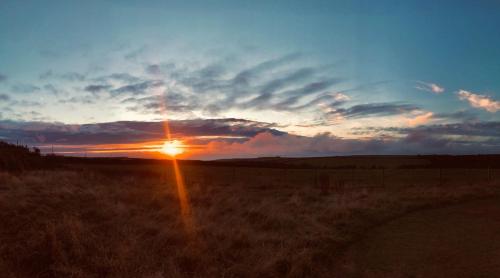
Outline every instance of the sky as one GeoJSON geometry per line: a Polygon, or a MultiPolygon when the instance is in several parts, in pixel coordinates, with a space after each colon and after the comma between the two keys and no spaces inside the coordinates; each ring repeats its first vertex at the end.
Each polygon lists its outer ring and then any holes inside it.
{"type": "Polygon", "coordinates": [[[500,1],[463,1],[394,1],[390,0],[314,1],[18,1],[1,0],[0,5],[0,140],[40,147],[42,151],[70,155],[146,157],[163,157],[158,152],[165,140],[178,140],[184,147],[183,159],[212,159],[233,157],[354,155],[363,154],[461,154],[500,153],[500,1]],[[165,121],[170,132],[166,134],[165,121]]]}

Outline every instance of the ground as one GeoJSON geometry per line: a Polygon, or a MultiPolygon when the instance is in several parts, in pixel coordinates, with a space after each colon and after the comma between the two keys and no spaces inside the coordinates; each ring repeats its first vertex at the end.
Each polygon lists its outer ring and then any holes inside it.
{"type": "Polygon", "coordinates": [[[405,168],[385,157],[388,168],[372,167],[373,160],[365,161],[362,167],[349,168],[333,163],[341,168],[316,168],[301,161],[300,166],[271,164],[257,167],[260,162],[252,164],[219,164],[178,162],[184,186],[180,188],[171,161],[87,160],[53,160],[55,166],[47,169],[34,170],[0,171],[0,270],[3,277],[310,277],[344,277],[344,273],[359,275],[414,274],[427,276],[453,260],[438,260],[429,254],[437,250],[448,256],[458,254],[455,259],[477,265],[477,272],[493,268],[485,263],[490,258],[485,248],[496,248],[493,242],[498,223],[486,218],[498,215],[498,207],[491,203],[487,207],[467,207],[473,201],[500,197],[499,170],[486,168],[405,168]],[[418,250],[407,254],[402,261],[395,260],[406,250],[418,250]],[[474,258],[461,256],[467,250],[474,258]],[[432,261],[421,261],[423,257],[431,257],[432,261]]]}
{"type": "Polygon", "coordinates": [[[363,239],[352,245],[340,263],[342,277],[470,277],[499,277],[500,273],[500,199],[477,200],[448,206],[441,208],[424,210],[409,214],[374,229],[364,235],[363,239]]]}

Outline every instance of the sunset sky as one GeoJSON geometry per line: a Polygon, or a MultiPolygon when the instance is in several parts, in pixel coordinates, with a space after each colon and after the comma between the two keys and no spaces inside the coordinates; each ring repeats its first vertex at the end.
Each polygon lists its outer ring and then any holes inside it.
{"type": "Polygon", "coordinates": [[[500,1],[462,1],[334,1],[4,1],[0,2],[0,140],[38,146],[44,151],[72,155],[162,157],[157,152],[167,138],[163,122],[168,119],[172,139],[181,141],[186,151],[180,157],[191,159],[211,159],[232,157],[349,155],[358,154],[425,154],[446,153],[457,154],[500,153],[500,1]]]}

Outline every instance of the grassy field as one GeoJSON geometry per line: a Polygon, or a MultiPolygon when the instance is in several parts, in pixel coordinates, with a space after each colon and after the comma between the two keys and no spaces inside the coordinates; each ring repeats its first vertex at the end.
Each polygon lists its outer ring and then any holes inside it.
{"type": "Polygon", "coordinates": [[[339,255],[354,241],[373,227],[411,211],[499,195],[499,170],[488,168],[465,169],[445,168],[358,167],[349,169],[284,167],[261,168],[204,163],[200,164],[180,162],[179,167],[184,181],[179,188],[171,161],[122,163],[118,160],[96,163],[83,163],[79,160],[67,163],[58,168],[15,172],[0,171],[0,268],[3,277],[336,277],[333,268],[339,255]]]}

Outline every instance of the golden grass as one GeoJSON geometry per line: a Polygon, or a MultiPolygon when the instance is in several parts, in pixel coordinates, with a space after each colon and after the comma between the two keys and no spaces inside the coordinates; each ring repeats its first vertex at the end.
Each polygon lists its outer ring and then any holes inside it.
{"type": "MultiPolygon", "coordinates": [[[[498,183],[490,182],[439,185],[437,182],[404,186],[385,180],[385,187],[364,187],[361,180],[351,184],[347,181],[343,191],[326,191],[314,185],[311,173],[288,173],[284,170],[246,169],[246,173],[220,168],[204,169],[200,166],[182,167],[189,200],[193,233],[187,233],[179,204],[177,188],[171,170],[155,174],[122,170],[119,175],[92,170],[31,171],[16,175],[0,172],[0,271],[3,277],[276,277],[336,277],[331,271],[336,257],[346,245],[371,227],[410,210],[498,194],[498,183]]],[[[344,177],[350,177],[352,173],[346,172],[344,177]]],[[[361,177],[361,171],[354,176],[361,177]]]]}

